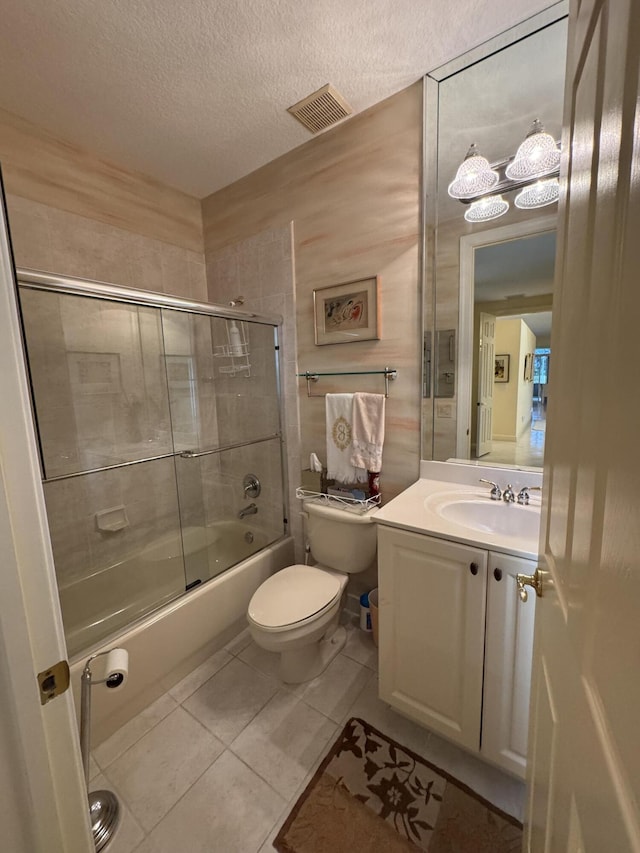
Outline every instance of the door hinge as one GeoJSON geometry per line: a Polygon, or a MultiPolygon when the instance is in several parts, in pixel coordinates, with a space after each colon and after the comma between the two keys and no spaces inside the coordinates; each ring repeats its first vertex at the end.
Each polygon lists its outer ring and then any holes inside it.
{"type": "Polygon", "coordinates": [[[66,660],[62,660],[42,672],[38,673],[37,678],[39,684],[41,705],[44,705],[52,699],[62,694],[68,689],[70,682],[70,674],[69,665],[66,660]]]}

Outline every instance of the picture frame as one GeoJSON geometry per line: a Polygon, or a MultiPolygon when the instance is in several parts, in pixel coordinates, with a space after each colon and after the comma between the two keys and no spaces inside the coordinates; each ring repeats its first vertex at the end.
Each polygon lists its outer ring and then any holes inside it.
{"type": "Polygon", "coordinates": [[[528,353],[525,355],[524,372],[524,381],[533,382],[533,373],[534,353],[528,353]]]}
{"type": "Polygon", "coordinates": [[[317,346],[380,339],[380,283],[378,276],[351,281],[313,290],[314,309],[315,342],[317,346]]]}
{"type": "Polygon", "coordinates": [[[121,389],[120,353],[98,352],[67,351],[67,359],[71,389],[74,395],[109,394],[119,393],[121,389]]]}
{"type": "Polygon", "coordinates": [[[497,354],[494,358],[494,383],[504,383],[509,382],[510,364],[510,354],[497,354]]]}

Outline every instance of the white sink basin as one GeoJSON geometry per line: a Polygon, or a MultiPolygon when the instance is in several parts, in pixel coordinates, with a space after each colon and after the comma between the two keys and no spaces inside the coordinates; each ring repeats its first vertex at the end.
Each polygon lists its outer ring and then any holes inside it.
{"type": "Polygon", "coordinates": [[[425,500],[425,507],[446,520],[472,530],[537,542],[540,523],[540,509],[536,506],[524,506],[516,504],[508,504],[502,501],[493,501],[486,498],[455,495],[440,495],[431,496],[425,500]]]}

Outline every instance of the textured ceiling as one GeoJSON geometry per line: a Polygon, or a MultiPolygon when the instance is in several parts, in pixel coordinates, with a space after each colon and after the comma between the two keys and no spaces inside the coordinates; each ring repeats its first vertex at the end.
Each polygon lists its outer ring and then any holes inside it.
{"type": "Polygon", "coordinates": [[[310,134],[286,113],[286,108],[329,81],[335,85],[357,113],[414,82],[425,73],[549,5],[548,0],[328,0],[182,0],[58,0],[3,0],[0,31],[0,106],[27,119],[126,168],[142,172],[201,198],[310,139],[310,134]]]}

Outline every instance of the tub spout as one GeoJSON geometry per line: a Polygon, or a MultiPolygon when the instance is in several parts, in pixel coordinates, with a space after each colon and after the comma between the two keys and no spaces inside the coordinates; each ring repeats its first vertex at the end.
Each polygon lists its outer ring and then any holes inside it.
{"type": "Polygon", "coordinates": [[[238,512],[238,518],[243,519],[249,515],[255,514],[258,512],[258,508],[255,503],[251,503],[246,507],[242,509],[238,512]]]}

